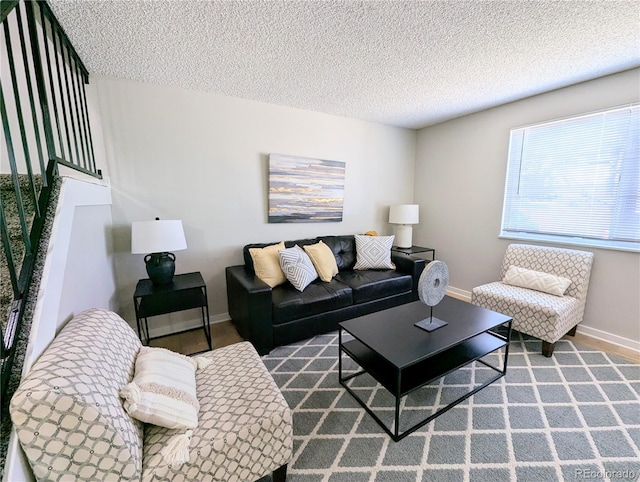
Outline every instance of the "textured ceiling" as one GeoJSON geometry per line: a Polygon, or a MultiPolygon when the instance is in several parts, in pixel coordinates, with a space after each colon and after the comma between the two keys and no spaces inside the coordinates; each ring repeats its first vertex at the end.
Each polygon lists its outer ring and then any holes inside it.
{"type": "Polygon", "coordinates": [[[210,92],[405,127],[417,128],[596,77],[640,66],[640,3],[633,1],[381,1],[131,1],[49,0],[51,7],[91,73],[210,92]]]}

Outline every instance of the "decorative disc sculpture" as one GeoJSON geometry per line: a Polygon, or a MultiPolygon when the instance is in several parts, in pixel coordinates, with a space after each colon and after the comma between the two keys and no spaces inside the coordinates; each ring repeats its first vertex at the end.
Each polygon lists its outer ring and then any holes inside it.
{"type": "Polygon", "coordinates": [[[420,277],[418,285],[418,293],[420,301],[431,307],[430,317],[415,323],[416,326],[430,332],[447,325],[447,322],[433,317],[433,306],[437,305],[443,298],[447,289],[449,280],[449,274],[447,265],[441,261],[431,261],[423,271],[420,277]]]}

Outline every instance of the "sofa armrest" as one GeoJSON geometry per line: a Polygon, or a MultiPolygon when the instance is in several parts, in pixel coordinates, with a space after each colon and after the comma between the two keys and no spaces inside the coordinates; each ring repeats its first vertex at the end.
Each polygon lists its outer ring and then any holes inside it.
{"type": "Polygon", "coordinates": [[[392,252],[391,258],[393,263],[396,265],[396,271],[403,273],[409,274],[413,277],[412,288],[412,298],[414,301],[419,299],[418,294],[418,282],[423,270],[424,270],[428,261],[424,259],[403,254],[396,254],[392,252]]]}
{"type": "Polygon", "coordinates": [[[240,334],[244,339],[250,341],[261,355],[268,353],[273,347],[272,306],[272,291],[270,287],[256,276],[246,271],[243,265],[226,267],[227,298],[229,314],[240,334]]]}

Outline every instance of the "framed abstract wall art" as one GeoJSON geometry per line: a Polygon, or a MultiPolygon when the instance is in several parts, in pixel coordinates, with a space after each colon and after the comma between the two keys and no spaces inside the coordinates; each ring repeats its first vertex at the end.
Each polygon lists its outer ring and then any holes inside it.
{"type": "Polygon", "coordinates": [[[268,223],[302,223],[325,222],[341,222],[343,214],[345,172],[345,162],[325,160],[277,154],[269,154],[269,200],[268,223]]]}

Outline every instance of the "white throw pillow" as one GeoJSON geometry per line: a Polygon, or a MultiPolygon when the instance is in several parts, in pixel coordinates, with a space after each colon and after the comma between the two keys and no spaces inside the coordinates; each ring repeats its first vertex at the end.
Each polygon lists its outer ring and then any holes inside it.
{"type": "Polygon", "coordinates": [[[161,348],[143,346],[138,353],[135,363],[134,380],[120,390],[120,395],[124,400],[124,408],[132,417],[143,422],[173,429],[191,429],[197,427],[199,406],[196,394],[195,374],[198,364],[195,359],[161,348]]]}
{"type": "Polygon", "coordinates": [[[566,291],[571,284],[571,280],[566,278],[557,276],[542,272],[527,269],[511,265],[505,274],[503,279],[503,283],[511,285],[535,290],[558,296],[563,296],[566,291]]]}
{"type": "Polygon", "coordinates": [[[296,244],[293,248],[279,250],[280,261],[280,265],[286,277],[289,281],[297,290],[302,292],[311,282],[318,278],[318,275],[312,261],[305,251],[296,244]]]}
{"type": "Polygon", "coordinates": [[[394,236],[379,236],[355,235],[356,251],[356,262],[354,268],[356,270],[381,269],[395,269],[395,265],[391,260],[391,247],[393,246],[394,236]]]}

